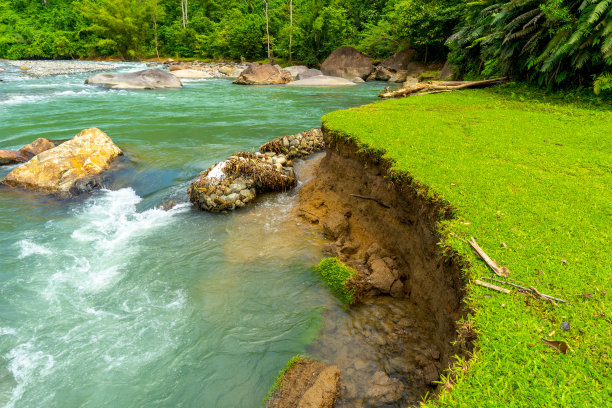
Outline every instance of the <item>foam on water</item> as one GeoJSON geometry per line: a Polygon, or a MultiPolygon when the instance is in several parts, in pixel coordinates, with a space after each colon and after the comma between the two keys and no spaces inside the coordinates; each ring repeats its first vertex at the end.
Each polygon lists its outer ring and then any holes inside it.
{"type": "Polygon", "coordinates": [[[21,248],[21,252],[18,257],[20,259],[33,255],[50,255],[52,252],[48,249],[42,245],[37,244],[31,241],[26,239],[21,241],[18,243],[21,248]]]}
{"type": "Polygon", "coordinates": [[[181,289],[170,289],[148,277],[132,278],[133,263],[138,260],[143,240],[157,229],[169,226],[176,215],[188,211],[188,204],[180,204],[168,211],[157,208],[138,210],[142,200],[131,187],[115,191],[105,190],[99,191],[73,210],[74,217],[46,222],[44,229],[50,234],[64,239],[53,239],[43,244],[31,237],[41,232],[26,233],[27,238],[16,243],[20,249],[18,259],[23,265],[29,291],[40,294],[26,304],[12,305],[28,315],[27,319],[0,328],[0,340],[7,369],[14,382],[9,396],[2,397],[8,407],[27,405],[35,401],[40,405],[45,398],[53,398],[53,389],[39,387],[43,383],[53,387],[59,377],[69,381],[71,368],[76,364],[88,364],[93,372],[121,371],[142,365],[171,349],[176,343],[167,330],[184,319],[183,310],[186,305],[186,296],[181,289]],[[105,343],[103,354],[89,355],[88,350],[105,343]],[[151,343],[153,350],[138,350],[139,344],[151,343]],[[34,270],[28,270],[34,255],[38,261],[34,270]],[[154,296],[147,291],[154,290],[154,296]]]}

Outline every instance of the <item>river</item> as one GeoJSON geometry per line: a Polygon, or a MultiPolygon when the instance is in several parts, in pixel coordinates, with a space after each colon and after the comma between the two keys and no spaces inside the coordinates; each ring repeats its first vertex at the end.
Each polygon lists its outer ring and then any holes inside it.
{"type": "MultiPolygon", "coordinates": [[[[324,113],[373,101],[382,85],[370,83],[348,88],[291,88],[279,86],[238,86],[225,79],[185,80],[183,90],[119,91],[84,85],[85,74],[30,78],[1,63],[0,77],[0,149],[16,149],[40,137],[62,140],[70,138],[83,129],[95,126],[107,133],[126,153],[106,179],[106,188],[84,197],[62,202],[25,191],[0,189],[0,405],[8,407],[258,407],[284,363],[316,340],[326,311],[342,316],[343,310],[310,267],[321,259],[324,240],[307,228],[288,227],[287,214],[295,194],[266,196],[251,208],[228,215],[209,214],[195,210],[187,203],[186,186],[203,170],[237,151],[250,150],[270,139],[318,126],[324,113]],[[179,203],[167,212],[159,207],[170,199],[179,203]]],[[[120,71],[143,69],[143,64],[120,63],[120,71]]],[[[0,177],[6,176],[12,166],[0,168],[0,177]]]]}

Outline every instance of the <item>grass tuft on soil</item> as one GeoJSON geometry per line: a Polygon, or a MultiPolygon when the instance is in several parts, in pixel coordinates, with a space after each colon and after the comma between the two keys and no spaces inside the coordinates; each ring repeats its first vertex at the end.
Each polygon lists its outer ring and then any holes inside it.
{"type": "Polygon", "coordinates": [[[331,258],[324,258],[315,268],[321,277],[328,285],[333,294],[339,298],[344,304],[349,305],[354,302],[354,289],[347,289],[346,284],[348,280],[356,274],[355,270],[347,266],[337,258],[329,257],[331,258]]]}
{"type": "Polygon", "coordinates": [[[612,406],[612,254],[609,247],[612,236],[612,151],[611,147],[612,111],[607,105],[592,107],[518,97],[498,89],[470,90],[384,101],[352,109],[330,113],[323,118],[323,124],[330,136],[355,142],[367,159],[386,162],[389,166],[387,179],[405,188],[412,188],[441,209],[439,225],[441,255],[461,260],[468,283],[466,301],[471,313],[466,324],[474,327],[477,334],[475,354],[469,364],[462,360],[454,366],[455,379],[447,383],[438,399],[430,401],[430,405],[460,407],[484,406],[489,407],[557,407],[566,406],[595,407],[612,406]],[[488,255],[510,271],[509,281],[528,287],[534,286],[542,293],[568,300],[566,304],[552,305],[534,297],[518,293],[502,294],[474,284],[473,280],[495,276],[470,248],[468,241],[472,235],[488,255]],[[541,339],[565,341],[571,348],[567,354],[560,354],[541,339]]]}
{"type": "Polygon", "coordinates": [[[296,355],[291,358],[279,373],[276,379],[268,391],[266,396],[263,401],[265,405],[265,403],[273,398],[277,390],[282,386],[284,377],[286,373],[300,362],[306,360],[306,357],[300,355],[296,355]]]}

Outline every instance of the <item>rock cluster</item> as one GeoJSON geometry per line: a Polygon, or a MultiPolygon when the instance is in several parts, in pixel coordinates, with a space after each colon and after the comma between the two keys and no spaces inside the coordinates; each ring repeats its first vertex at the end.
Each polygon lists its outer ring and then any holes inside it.
{"type": "Polygon", "coordinates": [[[199,178],[190,185],[188,192],[191,202],[197,207],[203,210],[213,212],[223,212],[243,207],[256,198],[257,194],[274,191],[285,191],[294,187],[297,183],[293,169],[293,159],[303,158],[324,148],[322,134],[320,129],[313,129],[296,134],[275,139],[261,146],[258,152],[254,153],[245,152],[237,153],[222,162],[216,164],[201,174],[199,178]]]}
{"type": "Polygon", "coordinates": [[[48,76],[64,74],[77,74],[89,72],[116,70],[119,66],[103,62],[95,62],[53,61],[17,61],[5,61],[6,64],[21,68],[23,71],[27,71],[28,75],[39,77],[44,76],[48,76]]]}
{"type": "Polygon", "coordinates": [[[44,138],[40,138],[18,150],[13,151],[11,150],[0,150],[0,165],[6,165],[26,162],[38,154],[55,147],[55,144],[49,140],[44,138]]]}
{"type": "Polygon", "coordinates": [[[170,73],[179,78],[235,78],[239,77],[243,70],[247,68],[245,65],[241,65],[221,63],[208,63],[197,61],[187,64],[179,64],[172,62],[167,62],[163,64],[169,69],[170,73]]]}
{"type": "Polygon", "coordinates": [[[100,186],[100,180],[96,177],[109,167],[111,162],[123,153],[105,133],[96,128],[91,128],[82,131],[73,138],[55,147],[38,154],[26,163],[12,170],[4,179],[3,183],[13,187],[22,187],[54,195],[59,198],[67,198],[100,186]]]}

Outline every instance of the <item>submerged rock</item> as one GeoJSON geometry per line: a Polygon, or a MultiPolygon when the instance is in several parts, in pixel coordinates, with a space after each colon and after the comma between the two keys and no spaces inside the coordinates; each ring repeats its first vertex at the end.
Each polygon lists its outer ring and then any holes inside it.
{"type": "Polygon", "coordinates": [[[49,140],[44,138],[40,138],[16,151],[6,150],[0,150],[0,165],[6,165],[26,162],[38,154],[55,147],[55,144],[49,140]]]}
{"type": "Polygon", "coordinates": [[[55,195],[59,198],[67,198],[100,186],[100,182],[97,176],[109,167],[111,162],[123,153],[105,133],[94,127],[82,131],[73,138],[53,148],[39,154],[26,163],[12,170],[4,179],[3,183],[13,187],[21,187],[55,195]]]}
{"type": "Polygon", "coordinates": [[[367,390],[367,396],[371,401],[381,405],[384,404],[391,404],[401,399],[402,397],[402,393],[405,387],[398,379],[389,377],[384,371],[377,371],[371,379],[372,386],[367,390]]]}
{"type": "Polygon", "coordinates": [[[251,63],[248,68],[241,72],[240,76],[233,82],[234,84],[247,85],[264,85],[285,84],[291,82],[293,79],[289,71],[281,69],[277,66],[268,64],[251,63]]]}
{"type": "Polygon", "coordinates": [[[363,54],[351,47],[342,47],[332,52],[329,57],[325,60],[321,66],[321,70],[324,75],[342,77],[349,80],[355,77],[367,78],[374,69],[372,58],[363,54]]]}
{"type": "Polygon", "coordinates": [[[98,74],[91,76],[86,79],[85,84],[98,85],[103,85],[112,89],[153,89],[176,88],[181,88],[183,83],[174,75],[168,72],[157,69],[148,69],[135,72],[116,74],[106,73],[98,74]]]}

